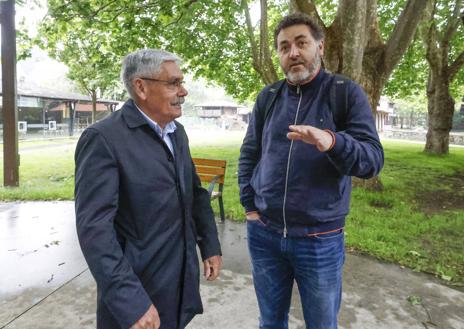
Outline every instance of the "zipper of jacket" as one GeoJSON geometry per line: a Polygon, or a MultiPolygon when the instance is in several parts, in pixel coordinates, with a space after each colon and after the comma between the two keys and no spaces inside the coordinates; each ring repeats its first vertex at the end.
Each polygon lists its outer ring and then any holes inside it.
{"type": "MultiPolygon", "coordinates": [[[[285,210],[286,206],[286,202],[288,186],[289,171],[292,149],[294,140],[291,140],[290,148],[288,154],[287,165],[285,183],[284,195],[283,206],[283,218],[284,224],[283,237],[286,238],[287,236],[287,231],[286,212],[285,210]]],[[[300,85],[297,85],[297,94],[300,95],[299,99],[295,118],[294,123],[294,125],[296,125],[298,120],[298,116],[300,108],[302,97],[302,93],[300,93],[300,85]]]]}

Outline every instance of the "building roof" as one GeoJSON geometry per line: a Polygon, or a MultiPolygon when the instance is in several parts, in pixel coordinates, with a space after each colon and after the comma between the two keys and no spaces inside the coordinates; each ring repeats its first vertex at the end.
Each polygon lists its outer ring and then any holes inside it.
{"type": "MultiPolygon", "coordinates": [[[[58,90],[34,84],[29,83],[27,84],[18,84],[17,89],[17,96],[35,97],[45,99],[53,99],[67,101],[86,101],[91,102],[91,98],[89,96],[77,93],[58,90]]],[[[99,103],[113,104],[117,104],[120,102],[111,100],[103,99],[98,99],[99,103]]],[[[0,78],[0,95],[2,95],[2,82],[0,78]]]]}
{"type": "MultiPolygon", "coordinates": [[[[85,104],[77,103],[75,109],[76,112],[92,112],[92,104],[85,104]]],[[[48,110],[49,112],[64,111],[66,108],[66,104],[63,103],[59,104],[59,105],[48,110]]],[[[97,103],[96,106],[96,111],[99,112],[103,112],[108,111],[107,105],[106,105],[102,103],[97,103]]]]}
{"type": "Polygon", "coordinates": [[[222,100],[215,100],[211,101],[194,105],[194,107],[230,107],[241,108],[246,107],[230,101],[222,100]]]}
{"type": "Polygon", "coordinates": [[[389,114],[393,114],[394,110],[393,109],[393,102],[390,101],[387,97],[381,96],[379,101],[379,105],[377,107],[377,112],[385,113],[389,114]]]}

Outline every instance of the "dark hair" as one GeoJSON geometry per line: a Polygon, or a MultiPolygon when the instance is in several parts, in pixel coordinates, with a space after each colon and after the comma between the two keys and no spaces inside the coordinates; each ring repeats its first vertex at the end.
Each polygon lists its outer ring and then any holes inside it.
{"type": "Polygon", "coordinates": [[[321,41],[324,37],[324,32],[322,28],[312,19],[308,15],[301,13],[294,13],[283,17],[276,27],[274,31],[274,46],[277,50],[277,37],[281,30],[296,25],[304,25],[308,26],[311,34],[316,41],[321,41]]]}

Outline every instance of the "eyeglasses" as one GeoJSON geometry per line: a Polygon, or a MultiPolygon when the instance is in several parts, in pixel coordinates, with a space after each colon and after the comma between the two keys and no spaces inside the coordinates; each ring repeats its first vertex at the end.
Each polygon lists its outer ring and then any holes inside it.
{"type": "Polygon", "coordinates": [[[169,81],[170,80],[153,79],[155,78],[140,77],[140,79],[145,80],[163,83],[169,87],[167,88],[174,89],[180,89],[181,86],[184,87],[186,81],[177,79],[169,81]]]}

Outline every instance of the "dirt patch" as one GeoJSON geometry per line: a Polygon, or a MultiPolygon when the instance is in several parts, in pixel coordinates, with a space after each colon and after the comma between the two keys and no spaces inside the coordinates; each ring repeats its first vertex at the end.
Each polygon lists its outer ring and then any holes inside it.
{"type": "Polygon", "coordinates": [[[393,204],[390,202],[382,201],[378,200],[374,200],[370,202],[370,204],[372,207],[386,209],[391,209],[393,208],[393,204]]]}
{"type": "Polygon", "coordinates": [[[450,210],[459,210],[464,209],[464,173],[457,173],[452,176],[445,176],[437,177],[437,182],[436,186],[442,186],[443,188],[432,190],[421,190],[416,192],[416,198],[419,210],[430,215],[444,212],[450,210]]]}

